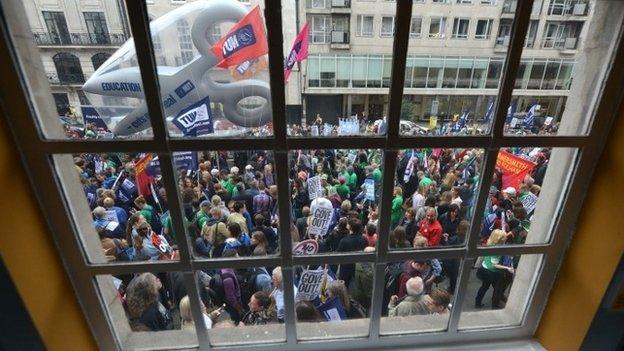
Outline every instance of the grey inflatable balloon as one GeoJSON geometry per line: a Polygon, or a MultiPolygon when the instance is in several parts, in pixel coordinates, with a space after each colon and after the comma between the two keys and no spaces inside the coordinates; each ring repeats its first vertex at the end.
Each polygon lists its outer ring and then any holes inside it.
{"type": "MultiPolygon", "coordinates": [[[[255,79],[242,80],[229,83],[219,83],[210,78],[208,71],[219,62],[210,49],[214,43],[210,32],[215,24],[226,22],[237,22],[249,12],[248,8],[234,0],[214,0],[188,3],[151,22],[150,27],[152,35],[159,35],[160,31],[183,19],[187,20],[194,17],[191,30],[192,43],[200,54],[187,64],[181,67],[159,66],[158,72],[163,104],[166,116],[174,116],[203,97],[208,96],[211,102],[222,102],[225,117],[233,123],[243,127],[256,127],[264,125],[271,120],[270,87],[267,82],[255,79]],[[264,103],[254,109],[241,106],[240,101],[248,97],[260,97],[265,99],[264,103]]],[[[89,79],[83,86],[83,91],[101,95],[128,97],[144,99],[139,67],[130,65],[132,61],[136,60],[133,39],[130,39],[114,53],[89,79]]],[[[146,105],[144,101],[116,124],[113,131],[115,135],[122,136],[134,134],[151,127],[146,105]]]]}

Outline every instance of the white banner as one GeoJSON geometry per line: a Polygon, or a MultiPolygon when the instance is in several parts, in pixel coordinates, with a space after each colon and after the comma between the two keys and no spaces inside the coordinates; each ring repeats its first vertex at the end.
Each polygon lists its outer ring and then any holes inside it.
{"type": "Polygon", "coordinates": [[[318,136],[319,134],[319,129],[317,125],[312,125],[311,128],[311,135],[314,136],[318,136]]]}
{"type": "Polygon", "coordinates": [[[299,280],[299,284],[297,290],[296,300],[300,300],[311,301],[315,299],[319,296],[320,292],[321,286],[325,272],[322,268],[319,270],[304,270],[299,280]]]}
{"type": "Polygon", "coordinates": [[[322,191],[321,182],[320,176],[316,176],[309,178],[307,182],[308,190],[310,200],[313,200],[323,195],[322,191]]]}
{"type": "Polygon", "coordinates": [[[108,221],[115,222],[119,223],[118,217],[116,211],[114,210],[108,210],[105,212],[105,216],[104,218],[108,221]]]}
{"type": "Polygon", "coordinates": [[[375,184],[373,179],[365,179],[364,183],[365,191],[365,199],[367,200],[374,201],[375,199],[375,184]]]}

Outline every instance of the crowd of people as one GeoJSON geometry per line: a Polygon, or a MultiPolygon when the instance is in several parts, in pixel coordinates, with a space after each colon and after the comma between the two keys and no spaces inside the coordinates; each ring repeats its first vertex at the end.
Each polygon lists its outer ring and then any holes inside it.
{"type": "MultiPolygon", "coordinates": [[[[208,259],[279,254],[280,234],[276,178],[272,153],[260,151],[220,152],[198,152],[196,169],[179,169],[177,183],[184,213],[184,233],[180,233],[173,224],[168,203],[168,195],[153,161],[138,168],[146,154],[75,154],[74,162],[81,179],[105,258],[109,261],[175,260],[184,235],[190,235],[195,257],[208,259]],[[142,192],[141,172],[150,172],[149,194],[142,192]]],[[[307,240],[316,242],[318,252],[374,252],[378,243],[379,207],[383,168],[381,150],[297,150],[289,155],[291,237],[294,245],[307,240]],[[326,231],[320,233],[310,231],[316,208],[332,208],[326,231]],[[308,184],[317,175],[321,180],[316,198],[309,193],[308,184]]],[[[464,245],[470,227],[484,155],[481,149],[440,149],[399,150],[393,191],[388,242],[390,249],[402,249],[464,245]]],[[[284,287],[281,267],[254,267],[246,269],[221,269],[199,271],[200,293],[208,329],[284,322],[284,287]]],[[[370,316],[374,272],[372,263],[360,262],[350,264],[298,267],[294,271],[295,308],[298,321],[328,321],[370,316]],[[321,272],[317,293],[300,294],[297,290],[308,271],[321,272]]],[[[385,271],[382,315],[391,317],[448,313],[458,277],[460,260],[447,258],[389,263],[385,271]]],[[[192,327],[189,299],[180,272],[155,273],[115,276],[132,330],[160,330],[192,327]]],[[[550,155],[547,149],[516,149],[507,151],[536,163],[535,170],[516,188],[502,188],[502,173],[497,170],[492,181],[479,240],[482,245],[522,244],[527,236],[531,214],[520,199],[528,193],[538,196],[550,155]]],[[[503,308],[519,257],[489,256],[478,260],[475,274],[482,283],[476,295],[475,307],[482,307],[485,294],[493,286],[491,308],[503,308]]]]}

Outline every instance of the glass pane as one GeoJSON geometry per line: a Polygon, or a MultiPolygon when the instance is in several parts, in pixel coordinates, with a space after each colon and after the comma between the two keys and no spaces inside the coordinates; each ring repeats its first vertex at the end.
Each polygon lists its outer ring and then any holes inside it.
{"type": "Polygon", "coordinates": [[[534,13],[538,12],[539,20],[532,21],[522,55],[522,60],[527,62],[526,71],[518,75],[513,95],[520,106],[511,112],[517,123],[513,123],[511,117],[506,120],[505,133],[511,135],[585,135],[592,122],[596,102],[601,93],[605,75],[610,68],[613,50],[616,44],[618,29],[624,16],[624,4],[610,1],[596,1],[574,0],[572,1],[542,1],[534,3],[534,13]],[[607,32],[603,28],[612,28],[607,32]]]}
{"type": "Polygon", "coordinates": [[[404,262],[392,262],[387,265],[385,271],[385,282],[380,332],[385,335],[402,334],[408,333],[442,331],[446,330],[452,306],[454,305],[454,295],[461,259],[432,259],[422,261],[408,260],[404,262]]]}
{"type": "Polygon", "coordinates": [[[497,94],[500,85],[507,48],[504,44],[508,42],[515,14],[502,11],[503,1],[453,1],[438,1],[433,6],[428,2],[413,2],[413,16],[421,16],[423,24],[423,35],[410,35],[408,51],[408,70],[412,84],[406,84],[404,90],[400,133],[409,136],[422,136],[480,135],[488,133],[493,120],[497,94]],[[412,124],[414,128],[402,128],[404,123],[412,124]],[[409,59],[417,59],[412,63],[409,59]]]}
{"type": "Polygon", "coordinates": [[[284,49],[287,56],[297,44],[298,36],[309,36],[308,56],[298,58],[285,82],[288,136],[315,136],[326,137],[346,135],[360,136],[385,134],[387,127],[384,120],[388,112],[391,75],[392,49],[395,27],[396,1],[384,1],[326,0],[321,7],[313,6],[311,1],[281,1],[283,22],[284,49]],[[302,32],[306,23],[309,27],[309,34],[302,32]],[[354,129],[340,126],[357,125],[354,129]]]}
{"type": "Polygon", "coordinates": [[[206,151],[181,153],[191,165],[189,169],[181,168],[177,179],[185,217],[186,229],[193,243],[195,256],[199,259],[211,259],[223,257],[226,251],[232,250],[238,253],[240,257],[273,255],[279,252],[277,189],[273,157],[270,151],[256,150],[254,151],[206,151]]]}
{"type": "MultiPolygon", "coordinates": [[[[150,28],[153,41],[164,110],[167,118],[170,135],[178,137],[219,137],[223,136],[260,137],[272,134],[271,98],[268,67],[268,49],[264,16],[264,2],[245,5],[234,1],[217,6],[217,3],[200,1],[179,4],[162,2],[148,4],[148,11],[153,16],[150,28]]],[[[327,78],[323,78],[323,63],[321,63],[321,86],[327,78]]]]}
{"type": "Polygon", "coordinates": [[[463,301],[459,324],[459,329],[468,329],[516,326],[521,324],[525,310],[532,296],[535,279],[541,269],[542,255],[532,255],[504,256],[487,256],[479,258],[472,269],[467,272],[470,276],[468,282],[466,294],[463,301]]]}
{"type": "Polygon", "coordinates": [[[400,150],[397,158],[396,183],[391,204],[391,229],[389,241],[389,249],[399,249],[447,246],[460,246],[464,244],[477,195],[484,154],[483,149],[449,149],[435,148],[433,149],[416,149],[400,150]]]}
{"type": "Polygon", "coordinates": [[[101,154],[68,154],[56,155],[52,157],[60,183],[77,229],[77,233],[82,243],[87,260],[93,263],[126,263],[132,261],[178,260],[178,238],[174,230],[170,214],[158,156],[150,153],[143,154],[103,153],[101,154]]]}
{"type": "Polygon", "coordinates": [[[52,10],[41,10],[41,6],[33,6],[20,2],[5,4],[4,8],[9,27],[14,35],[12,39],[26,80],[31,89],[29,93],[35,109],[42,135],[46,138],[78,140],[85,139],[120,138],[146,139],[152,137],[150,118],[145,105],[144,91],[128,21],[128,12],[123,2],[85,4],[78,1],[74,6],[64,5],[57,6],[52,10]]]}
{"type": "MultiPolygon", "coordinates": [[[[206,294],[212,306],[221,307],[219,316],[213,319],[213,326],[208,331],[210,345],[218,347],[245,344],[255,344],[284,342],[286,338],[284,325],[285,319],[282,276],[280,267],[250,267],[239,269],[225,268],[198,272],[201,281],[207,282],[205,286],[206,294]]],[[[232,250],[230,254],[237,255],[232,250]]]]}
{"type": "Polygon", "coordinates": [[[532,244],[549,242],[551,233],[556,223],[561,205],[567,194],[569,177],[574,170],[577,160],[577,149],[565,148],[507,148],[500,151],[497,158],[495,172],[490,188],[481,229],[480,245],[488,246],[510,244],[532,244]],[[506,237],[492,238],[493,231],[502,229],[506,237]]]}
{"type": "Polygon", "coordinates": [[[291,187],[292,233],[294,242],[300,242],[295,248],[295,254],[309,255],[317,253],[361,251],[368,246],[375,247],[377,239],[377,225],[379,217],[377,205],[381,196],[382,153],[379,149],[367,150],[326,150],[303,150],[291,151],[289,158],[291,187]]]}
{"type": "MultiPolygon", "coordinates": [[[[299,340],[327,339],[325,338],[367,337],[369,330],[369,313],[371,306],[371,296],[374,272],[374,264],[369,262],[358,262],[337,265],[299,266],[295,268],[295,282],[297,282],[295,309],[297,318],[297,332],[299,340]]],[[[375,251],[372,247],[367,250],[375,251]]]]}
{"type": "MultiPolygon", "coordinates": [[[[182,299],[186,294],[181,272],[168,272],[166,273],[147,273],[120,275],[99,275],[94,277],[94,283],[97,287],[104,309],[107,314],[117,340],[122,349],[135,349],[139,348],[162,349],[195,348],[199,346],[194,323],[189,322],[188,298],[182,299]]],[[[206,315],[205,321],[209,327],[212,320],[206,315]]],[[[207,311],[211,311],[211,306],[207,304],[207,311]]]]}

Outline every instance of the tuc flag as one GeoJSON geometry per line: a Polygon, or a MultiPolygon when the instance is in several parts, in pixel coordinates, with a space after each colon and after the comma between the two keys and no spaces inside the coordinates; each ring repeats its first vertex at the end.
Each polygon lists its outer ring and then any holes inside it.
{"type": "Polygon", "coordinates": [[[268,45],[260,13],[259,7],[257,6],[232,27],[229,32],[213,45],[212,52],[220,62],[216,66],[224,68],[240,64],[244,62],[261,56],[268,53],[268,45]]]}
{"type": "Polygon", "coordinates": [[[309,29],[307,21],[300,33],[296,37],[291,50],[287,56],[284,69],[284,78],[286,82],[290,74],[295,63],[303,60],[308,57],[309,37],[309,29]]]}
{"type": "Polygon", "coordinates": [[[153,156],[150,154],[148,154],[136,162],[135,167],[136,181],[139,195],[148,196],[150,193],[150,185],[153,180],[153,176],[148,173],[148,167],[151,163],[153,156]]]}
{"type": "Polygon", "coordinates": [[[496,166],[502,173],[502,188],[512,187],[518,189],[523,180],[526,175],[531,173],[535,165],[534,163],[505,151],[499,151],[496,162],[496,166]]]}

